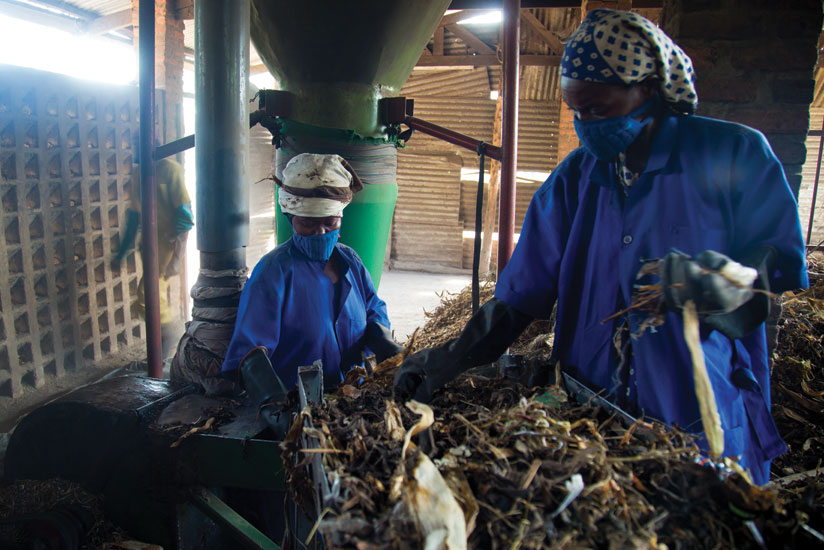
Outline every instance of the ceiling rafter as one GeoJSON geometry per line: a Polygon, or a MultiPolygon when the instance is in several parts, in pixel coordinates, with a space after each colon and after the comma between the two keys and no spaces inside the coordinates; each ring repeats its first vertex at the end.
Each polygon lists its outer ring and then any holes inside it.
{"type": "MultiPolygon", "coordinates": [[[[419,59],[416,66],[421,67],[456,67],[463,66],[480,67],[501,65],[501,61],[496,54],[474,55],[428,55],[423,54],[419,59]]],[[[519,59],[519,64],[523,66],[556,66],[560,65],[561,56],[555,55],[520,54],[519,59]]]]}
{"type": "Polygon", "coordinates": [[[529,10],[521,10],[521,20],[526,23],[531,30],[535,31],[550,48],[551,52],[555,54],[561,54],[563,51],[564,45],[558,37],[551,31],[529,10]]]}
{"type": "Polygon", "coordinates": [[[445,28],[460,39],[472,50],[473,50],[479,54],[494,54],[496,51],[484,42],[472,32],[457,23],[445,25],[445,28]]]}
{"type": "Polygon", "coordinates": [[[86,29],[88,33],[93,35],[106,34],[106,33],[132,26],[132,9],[126,9],[121,11],[107,15],[95,18],[89,22],[86,29]]]}

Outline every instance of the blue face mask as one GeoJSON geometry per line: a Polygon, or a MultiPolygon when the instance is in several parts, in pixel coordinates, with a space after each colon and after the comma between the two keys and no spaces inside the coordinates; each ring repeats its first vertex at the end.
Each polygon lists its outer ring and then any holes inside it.
{"type": "Polygon", "coordinates": [[[297,233],[293,233],[292,239],[296,247],[311,260],[318,261],[327,261],[330,257],[339,237],[340,229],[339,229],[322,234],[318,234],[305,236],[297,233]]]}
{"type": "Polygon", "coordinates": [[[599,160],[607,162],[611,161],[637,139],[644,127],[652,121],[654,117],[652,113],[641,121],[636,120],[637,117],[652,109],[657,98],[653,97],[642,106],[626,115],[597,120],[585,121],[574,118],[574,126],[577,134],[584,147],[599,160]]]}

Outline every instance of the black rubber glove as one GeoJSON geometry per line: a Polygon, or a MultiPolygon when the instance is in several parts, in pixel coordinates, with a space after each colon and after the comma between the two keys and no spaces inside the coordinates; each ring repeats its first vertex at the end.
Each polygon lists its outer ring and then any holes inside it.
{"type": "Polygon", "coordinates": [[[773,247],[763,246],[743,256],[740,263],[747,266],[755,268],[758,273],[758,277],[754,283],[752,288],[764,291],[755,293],[752,298],[736,309],[726,314],[709,315],[704,319],[704,323],[733,339],[741,338],[749,334],[769,318],[771,310],[771,303],[769,294],[769,274],[774,270],[777,259],[777,252],[773,247]]]}
{"type": "Polygon", "coordinates": [[[496,298],[492,298],[479,309],[468,322],[459,337],[448,342],[442,346],[423,350],[408,357],[401,366],[394,380],[394,392],[401,401],[413,397],[418,401],[425,403],[430,401],[434,392],[469,368],[495,361],[523,331],[533,319],[496,298]]]}
{"type": "Polygon", "coordinates": [[[675,250],[664,258],[660,274],[666,303],[669,310],[680,311],[687,300],[692,300],[704,323],[732,338],[741,338],[765,321],[769,313],[769,301],[767,295],[754,293],[752,288],[768,289],[769,265],[775,261],[775,251],[770,247],[762,247],[743,257],[741,265],[754,267],[758,273],[758,277],[752,286],[738,286],[719,273],[732,260],[726,256],[711,250],[705,251],[693,258],[675,250]]]}
{"type": "Polygon", "coordinates": [[[364,340],[365,345],[375,353],[376,360],[378,364],[386,359],[395,355],[403,351],[403,347],[394,340],[389,329],[378,322],[373,322],[368,324],[365,331],[364,340]]]}
{"type": "Polygon", "coordinates": [[[718,272],[731,261],[728,257],[713,251],[705,251],[694,258],[677,251],[672,251],[664,259],[661,274],[664,296],[669,310],[680,311],[688,300],[693,301],[699,315],[723,314],[735,310],[752,297],[753,293],[749,286],[744,287],[738,286],[718,272]]]}

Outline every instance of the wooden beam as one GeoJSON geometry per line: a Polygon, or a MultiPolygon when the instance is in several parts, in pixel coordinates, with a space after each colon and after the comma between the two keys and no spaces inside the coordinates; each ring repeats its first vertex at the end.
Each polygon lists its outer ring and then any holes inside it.
{"type": "Polygon", "coordinates": [[[85,21],[69,16],[41,10],[25,4],[21,4],[4,0],[0,0],[0,12],[9,17],[20,19],[42,25],[72,33],[76,33],[82,30],[84,25],[85,21]]]}
{"type": "Polygon", "coordinates": [[[439,25],[441,27],[458,23],[460,21],[468,18],[472,16],[469,10],[463,10],[449,14],[443,16],[439,25]]]}
{"type": "Polygon", "coordinates": [[[433,54],[440,56],[444,55],[444,26],[438,26],[434,32],[433,41],[433,54]]]}
{"type": "Polygon", "coordinates": [[[538,33],[545,43],[549,46],[552,53],[559,54],[563,52],[564,46],[563,44],[554,33],[545,27],[543,23],[531,12],[526,10],[521,10],[521,19],[533,30],[538,33]]]}
{"type": "Polygon", "coordinates": [[[260,64],[256,65],[252,65],[250,66],[249,75],[252,76],[259,74],[262,74],[269,73],[268,69],[263,64],[260,64]]]}
{"type": "Polygon", "coordinates": [[[176,19],[189,20],[194,19],[194,0],[177,0],[174,12],[176,19]]]}
{"type": "Polygon", "coordinates": [[[130,8],[112,14],[96,18],[88,23],[87,32],[93,35],[105,34],[109,32],[121,29],[132,25],[132,10],[130,8]]]}
{"type": "MultiPolygon", "coordinates": [[[[492,54],[486,55],[467,55],[421,56],[417,62],[417,66],[432,66],[455,67],[463,66],[476,67],[501,65],[501,62],[496,55],[492,54]]],[[[541,55],[521,54],[520,59],[520,64],[524,66],[560,66],[561,55],[541,55]]]]}
{"type": "Polygon", "coordinates": [[[457,24],[446,25],[446,29],[455,35],[465,43],[473,50],[482,55],[493,55],[495,51],[474,34],[462,26],[457,24]]]}

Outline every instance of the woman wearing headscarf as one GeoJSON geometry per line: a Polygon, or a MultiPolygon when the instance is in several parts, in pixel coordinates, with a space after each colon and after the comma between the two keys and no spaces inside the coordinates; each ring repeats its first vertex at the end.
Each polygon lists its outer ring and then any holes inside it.
{"type": "Polygon", "coordinates": [[[742,125],[696,116],[695,75],[689,57],[653,23],[634,13],[601,9],[592,11],[566,43],[561,66],[563,100],[575,114],[574,125],[582,145],[566,157],[532,198],[514,254],[499,277],[494,298],[480,309],[457,339],[407,358],[395,378],[395,391],[422,400],[465,369],[495,360],[534,318],[548,318],[554,305],[558,305],[553,354],[565,370],[632,413],[652,417],[694,433],[703,433],[690,353],[685,342],[681,308],[691,300],[700,314],[700,339],[724,434],[724,456],[738,457],[757,483],[768,482],[770,461],[787,449],[769,412],[769,374],[764,322],[768,315],[768,294],[737,286],[718,273],[733,260],[758,270],[757,288],[777,293],[808,285],[804,249],[796,203],[779,162],[762,133],[742,125]],[[653,331],[642,331],[646,314],[635,310],[603,322],[631,304],[635,285],[661,283],[667,310],[663,324],[653,331]],[[636,279],[643,261],[663,258],[660,280],[652,275],[636,279]]]}
{"type": "Polygon", "coordinates": [[[257,264],[242,291],[233,335],[222,368],[224,376],[233,377],[241,362],[251,350],[263,346],[276,373],[287,389],[296,385],[298,366],[312,365],[317,359],[323,362],[325,387],[334,387],[351,367],[362,362],[361,352],[367,347],[381,359],[398,352],[401,348],[391,337],[385,303],[378,297],[369,274],[354,249],[338,242],[343,210],[363,184],[349,164],[341,156],[304,153],[293,157],[285,167],[278,195],[279,206],[292,223],[293,233],[291,238],[264,256],[257,264]]]}

